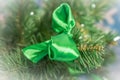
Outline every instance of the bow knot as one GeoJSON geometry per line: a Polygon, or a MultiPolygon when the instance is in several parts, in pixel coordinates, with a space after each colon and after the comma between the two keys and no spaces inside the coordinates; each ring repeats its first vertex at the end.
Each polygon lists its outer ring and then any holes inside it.
{"type": "Polygon", "coordinates": [[[62,4],[57,8],[55,10],[53,13],[52,20],[52,27],[55,31],[55,32],[59,33],[58,35],[54,36],[51,37],[51,39],[44,42],[32,45],[27,47],[23,49],[22,50],[25,56],[33,62],[36,63],[40,60],[44,58],[47,54],[51,60],[64,61],[70,61],[74,60],[79,57],[79,52],[74,41],[73,42],[71,31],[74,26],[75,26],[75,22],[71,12],[70,6],[68,4],[64,3],[62,4]]]}

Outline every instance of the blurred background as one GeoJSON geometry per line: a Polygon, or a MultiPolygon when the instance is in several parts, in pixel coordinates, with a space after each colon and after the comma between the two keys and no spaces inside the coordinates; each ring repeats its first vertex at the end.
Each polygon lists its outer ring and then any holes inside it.
{"type": "MultiPolygon", "coordinates": [[[[113,30],[113,32],[117,32],[120,36],[120,0],[115,0],[112,2],[114,2],[106,11],[103,16],[104,18],[103,20],[96,23],[96,24],[98,27],[98,28],[102,29],[106,32],[113,30]]],[[[119,43],[118,41],[119,45],[115,47],[112,47],[115,53],[115,59],[112,63],[105,66],[104,65],[105,73],[105,77],[104,75],[102,79],[105,80],[120,80],[120,75],[119,77],[120,73],[120,48],[119,44],[120,46],[120,40],[119,43]]],[[[5,8],[8,7],[9,3],[13,0],[0,0],[0,32],[2,32],[2,31],[5,26],[5,18],[8,14],[9,16],[9,12],[8,9],[5,8]]],[[[7,77],[10,75],[8,74],[4,71],[0,70],[0,80],[9,80],[10,77],[7,77]]],[[[39,5],[41,7],[46,5],[43,2],[45,1],[43,0],[35,0],[36,5],[39,5]]],[[[84,75],[83,75],[78,78],[81,80],[88,80],[88,78],[84,75]]],[[[94,7],[98,5],[93,4],[92,6],[94,7]]],[[[2,46],[2,43],[0,43],[0,46],[2,46]]],[[[15,78],[11,80],[16,80],[15,78]]],[[[1,37],[3,35],[1,34],[0,34],[1,37]]],[[[30,13],[31,15],[34,13],[30,13]]],[[[42,14],[45,12],[41,13],[42,14]]],[[[86,0],[88,1],[90,0],[86,0]]],[[[45,0],[46,1],[48,0],[45,0]]],[[[14,5],[13,6],[14,8],[14,5]]]]}

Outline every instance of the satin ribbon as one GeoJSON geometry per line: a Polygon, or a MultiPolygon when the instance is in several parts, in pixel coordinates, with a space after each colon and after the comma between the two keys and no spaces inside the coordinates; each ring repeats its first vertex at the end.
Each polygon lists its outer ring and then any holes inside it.
{"type": "Polygon", "coordinates": [[[25,56],[30,60],[35,63],[36,63],[42,59],[46,56],[49,56],[49,59],[59,61],[72,61],[79,57],[79,52],[77,48],[75,43],[72,38],[72,34],[70,33],[72,29],[75,25],[75,22],[71,12],[70,6],[68,4],[64,3],[59,6],[59,7],[54,10],[52,17],[52,27],[55,31],[55,32],[59,33],[58,35],[54,36],[52,36],[50,40],[40,43],[29,46],[23,49],[22,50],[25,56]]]}

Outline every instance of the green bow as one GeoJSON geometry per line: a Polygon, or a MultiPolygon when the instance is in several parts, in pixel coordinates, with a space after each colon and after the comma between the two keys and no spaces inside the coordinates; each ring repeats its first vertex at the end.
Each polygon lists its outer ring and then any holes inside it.
{"type": "Polygon", "coordinates": [[[51,60],[64,61],[70,61],[74,60],[79,57],[79,52],[77,48],[75,43],[72,38],[72,34],[70,33],[72,29],[75,25],[75,22],[71,12],[70,6],[68,4],[64,3],[62,4],[53,12],[52,21],[52,27],[57,33],[61,33],[60,34],[56,36],[52,36],[50,40],[40,43],[30,46],[27,47],[22,50],[25,56],[33,62],[36,63],[47,55],[48,55],[51,60]]]}

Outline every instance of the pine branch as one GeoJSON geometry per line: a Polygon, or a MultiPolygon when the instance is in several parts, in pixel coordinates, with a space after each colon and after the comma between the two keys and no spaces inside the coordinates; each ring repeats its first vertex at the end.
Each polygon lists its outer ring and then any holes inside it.
{"type": "MultiPolygon", "coordinates": [[[[3,30],[4,35],[3,36],[6,41],[5,40],[6,46],[11,48],[11,50],[5,49],[2,55],[3,62],[2,63],[4,67],[5,65],[5,70],[8,70],[9,72],[13,71],[14,73],[14,70],[19,77],[20,75],[20,80],[24,79],[26,80],[30,79],[35,80],[42,79],[40,80],[47,79],[51,78],[63,80],[69,80],[73,79],[68,72],[68,67],[72,72],[72,70],[77,71],[79,71],[79,73],[88,73],[92,71],[94,69],[98,69],[102,65],[105,58],[105,54],[107,54],[106,49],[106,47],[113,42],[114,35],[110,33],[107,34],[98,29],[93,25],[100,20],[103,15],[104,9],[105,11],[106,2],[103,4],[98,2],[94,2],[92,3],[96,4],[96,8],[91,8],[91,6],[92,2],[88,2],[86,6],[86,0],[50,0],[44,3],[46,7],[42,8],[42,9],[31,0],[27,1],[28,0],[21,0],[17,1],[14,1],[18,4],[13,3],[16,5],[13,7],[9,6],[9,11],[10,13],[8,17],[6,17],[6,26],[4,32],[3,30]],[[54,9],[63,2],[66,2],[70,4],[72,11],[76,21],[76,25],[74,29],[72,30],[73,38],[78,48],[80,53],[80,57],[74,61],[68,62],[62,62],[52,61],[47,57],[46,57],[38,63],[36,64],[31,63],[31,62],[24,57],[21,51],[21,48],[32,44],[39,43],[46,40],[50,39],[51,35],[56,35],[52,29],[51,26],[52,21],[51,16],[54,9]],[[27,74],[32,73],[36,75],[27,74]],[[29,14],[32,12],[32,15],[29,14]]],[[[105,0],[101,0],[100,2],[101,2],[105,0]]]]}

